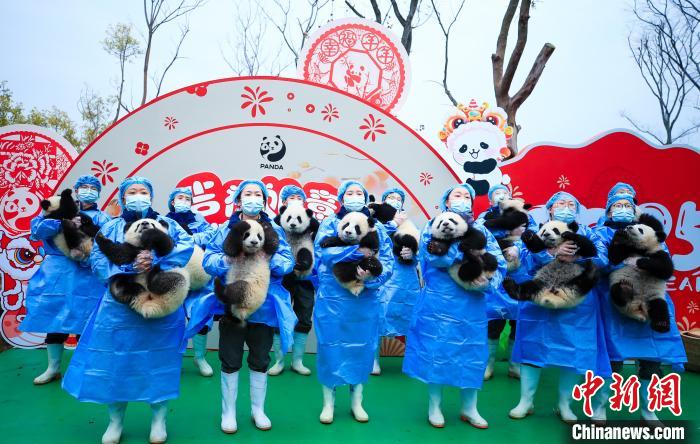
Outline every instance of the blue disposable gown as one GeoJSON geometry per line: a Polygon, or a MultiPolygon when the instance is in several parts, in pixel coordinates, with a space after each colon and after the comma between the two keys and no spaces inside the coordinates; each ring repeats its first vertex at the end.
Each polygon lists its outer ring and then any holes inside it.
{"type": "MultiPolygon", "coordinates": [[[[623,264],[615,265],[610,264],[603,270],[603,275],[598,286],[607,350],[611,361],[622,361],[628,359],[641,359],[660,362],[673,365],[687,362],[684,346],[676,324],[674,306],[670,296],[666,293],[666,300],[668,304],[670,313],[671,328],[669,332],[663,333],[656,332],[650,328],[649,323],[643,323],[630,318],[620,313],[614,306],[610,299],[609,284],[609,273],[623,266],[623,264]]],[[[607,249],[616,230],[607,226],[597,226],[594,230],[607,249]]]]}
{"type": "MultiPolygon", "coordinates": [[[[526,363],[541,367],[561,367],[581,374],[590,369],[597,375],[605,377],[611,374],[610,364],[608,359],[598,298],[598,292],[594,288],[580,304],[573,308],[556,310],[545,308],[528,301],[520,303],[517,321],[518,326],[512,358],[514,362],[526,363]]],[[[537,270],[554,259],[546,250],[535,254],[523,247],[521,254],[522,267],[533,277],[537,270]]],[[[590,239],[596,245],[597,255],[591,259],[598,268],[604,268],[608,265],[607,250],[599,237],[587,226],[580,225],[577,233],[590,239]]]]}
{"type": "MultiPolygon", "coordinates": [[[[444,256],[438,256],[428,253],[427,246],[431,239],[431,220],[421,234],[419,258],[425,284],[414,310],[407,339],[403,370],[408,375],[426,383],[449,385],[461,388],[481,388],[488,357],[486,304],[485,291],[467,291],[457,284],[448,274],[448,267],[464,259],[455,242],[444,256]]],[[[472,225],[487,236],[487,251],[497,257],[499,266],[487,287],[493,291],[501,285],[505,272],[506,264],[496,240],[481,222],[477,221],[472,225]]]]}
{"type": "MultiPolygon", "coordinates": [[[[509,297],[502,286],[500,287],[494,290],[489,290],[486,297],[487,309],[487,316],[489,320],[498,319],[502,319],[515,320],[517,317],[519,302],[509,297]]],[[[528,280],[529,276],[522,266],[515,270],[507,271],[507,275],[519,283],[528,280]]],[[[490,231],[497,240],[507,236],[508,232],[505,230],[495,229],[490,231]]],[[[480,214],[477,220],[484,222],[486,214],[499,211],[498,206],[490,208],[486,211],[480,214]]],[[[531,230],[537,231],[537,225],[532,217],[528,215],[529,222],[527,228],[531,230]]],[[[521,241],[516,241],[515,245],[521,252],[523,247],[521,241]]]]}
{"type": "MultiPolygon", "coordinates": [[[[380,336],[386,336],[390,337],[403,336],[407,334],[413,308],[419,296],[421,288],[418,276],[417,257],[408,265],[394,257],[394,266],[392,275],[383,286],[379,289],[381,306],[380,317],[380,336]]],[[[396,225],[390,221],[385,227],[390,236],[396,231],[396,225]]]]}
{"type": "MultiPolygon", "coordinates": [[[[115,301],[108,287],[85,329],[63,381],[63,387],[67,392],[81,401],[104,403],[139,401],[154,403],[178,397],[182,358],[186,342],[184,337],[185,325],[185,315],[182,307],[166,317],[154,319],[145,319],[126,305],[115,301]]],[[[159,215],[158,220],[165,220],[169,225],[168,231],[175,244],[173,251],[166,256],[158,257],[154,254],[153,263],[165,270],[184,267],[191,257],[193,249],[192,237],[175,222],[159,215]]],[[[119,266],[111,263],[95,243],[90,260],[93,272],[103,282],[119,273],[134,273],[133,264],[119,266]]],[[[112,220],[102,227],[101,232],[106,238],[116,242],[123,242],[125,221],[121,217],[112,220]]]]}
{"type": "Polygon", "coordinates": [[[333,275],[332,268],[335,263],[360,260],[363,256],[357,245],[325,248],[320,248],[320,242],[326,238],[337,235],[338,217],[334,215],[324,220],[319,227],[315,243],[316,268],[319,282],[314,310],[314,326],[317,339],[317,363],[318,379],[324,386],[333,387],[348,384],[354,385],[366,382],[371,372],[378,342],[380,306],[379,297],[379,288],[384,285],[392,274],[394,262],[391,242],[382,223],[376,224],[380,245],[378,257],[384,269],[380,276],[365,281],[365,289],[357,296],[340,286],[333,275]]]}
{"type": "MultiPolygon", "coordinates": [[[[66,257],[54,244],[52,238],[61,231],[61,220],[47,219],[40,215],[31,221],[31,239],[43,241],[46,256],[38,271],[29,280],[25,305],[28,313],[20,325],[20,331],[46,333],[81,333],[98,303],[105,286],[92,274],[88,261],[77,262],[66,257]]],[[[97,209],[81,211],[91,218],[94,224],[101,227],[109,221],[109,216],[97,209]]]]}
{"type": "MultiPolygon", "coordinates": [[[[279,329],[283,352],[288,351],[293,343],[293,331],[297,321],[296,316],[292,309],[290,293],[282,286],[282,278],[293,270],[294,260],[283,229],[270,220],[265,213],[261,213],[264,220],[270,222],[279,236],[279,246],[276,253],[270,258],[270,283],[267,296],[264,303],[247,319],[247,323],[256,323],[263,324],[279,329]]],[[[228,224],[219,228],[207,246],[204,257],[204,269],[211,275],[220,278],[224,283],[229,266],[226,261],[223,246],[224,241],[230,230],[228,224]]],[[[238,221],[238,212],[231,217],[234,223],[238,221]]],[[[217,301],[217,312],[222,310],[222,304],[217,301]]],[[[210,294],[207,298],[214,298],[214,294],[210,294]]]]}

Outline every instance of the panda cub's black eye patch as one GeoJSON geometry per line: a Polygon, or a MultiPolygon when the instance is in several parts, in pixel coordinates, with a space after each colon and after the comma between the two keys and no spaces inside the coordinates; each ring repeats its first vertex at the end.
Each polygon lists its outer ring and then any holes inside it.
{"type": "Polygon", "coordinates": [[[642,228],[640,227],[637,228],[640,234],[643,234],[644,232],[642,228]]]}
{"type": "Polygon", "coordinates": [[[300,224],[302,221],[301,217],[299,216],[297,216],[297,219],[300,224]]]}
{"type": "Polygon", "coordinates": [[[287,222],[289,222],[292,218],[292,217],[290,214],[287,218],[287,222]]]}
{"type": "Polygon", "coordinates": [[[558,235],[560,234],[560,232],[558,228],[553,228],[553,232],[558,235]]]}
{"type": "Polygon", "coordinates": [[[249,237],[250,237],[250,233],[249,232],[245,232],[243,238],[246,239],[249,237]]]}
{"type": "Polygon", "coordinates": [[[257,234],[257,236],[258,240],[262,240],[262,235],[261,234],[257,234]]]}
{"type": "Polygon", "coordinates": [[[345,230],[349,225],[349,223],[345,223],[341,228],[341,230],[345,230]]]}
{"type": "Polygon", "coordinates": [[[458,223],[455,219],[451,218],[447,219],[454,224],[457,225],[458,223]]]}
{"type": "Polygon", "coordinates": [[[355,231],[357,235],[361,234],[361,230],[359,226],[356,225],[354,228],[355,228],[355,231]]]}

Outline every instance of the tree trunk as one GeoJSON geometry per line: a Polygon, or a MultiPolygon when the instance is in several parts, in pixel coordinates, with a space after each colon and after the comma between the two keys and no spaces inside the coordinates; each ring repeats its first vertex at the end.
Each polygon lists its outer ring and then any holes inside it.
{"type": "Polygon", "coordinates": [[[148,80],[148,73],[150,54],[152,42],[152,38],[153,34],[149,28],[149,33],[147,41],[147,45],[145,53],[144,61],[143,74],[143,93],[142,97],[141,106],[145,104],[147,98],[148,80]]]}

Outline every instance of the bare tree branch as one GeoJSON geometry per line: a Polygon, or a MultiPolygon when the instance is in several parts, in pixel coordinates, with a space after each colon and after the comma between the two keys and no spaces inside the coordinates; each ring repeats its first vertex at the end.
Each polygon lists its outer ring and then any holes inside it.
{"type": "Polygon", "coordinates": [[[163,82],[169,70],[173,65],[179,58],[179,54],[181,46],[190,30],[188,22],[184,24],[181,28],[181,35],[177,45],[173,56],[171,60],[164,70],[157,84],[156,96],[157,98],[160,94],[163,82]]]}
{"type": "Polygon", "coordinates": [[[444,55],[443,80],[442,83],[444,91],[452,104],[456,106],[458,102],[454,97],[449,89],[447,81],[449,58],[449,44],[450,34],[452,27],[457,21],[465,3],[465,0],[461,0],[458,8],[451,21],[446,27],[434,0],[431,0],[431,4],[439,25],[445,38],[444,55]]]}
{"type": "Polygon", "coordinates": [[[350,1],[346,0],[345,3],[350,9],[351,11],[359,17],[365,19],[363,18],[367,18],[363,14],[359,12],[356,8],[350,1]]]}

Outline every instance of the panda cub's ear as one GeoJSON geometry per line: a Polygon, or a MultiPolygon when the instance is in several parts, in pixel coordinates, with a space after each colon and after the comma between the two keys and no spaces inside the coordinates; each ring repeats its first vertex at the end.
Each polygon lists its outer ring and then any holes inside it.
{"type": "Polygon", "coordinates": [[[579,226],[575,221],[568,224],[567,225],[567,226],[572,232],[577,233],[579,228],[579,226]]]}
{"type": "Polygon", "coordinates": [[[128,230],[129,232],[130,227],[132,226],[134,222],[130,222],[126,223],[123,230],[125,234],[128,230]]]}
{"type": "Polygon", "coordinates": [[[526,203],[523,205],[523,209],[526,210],[530,210],[532,208],[532,204],[528,203],[526,203]]]}
{"type": "Polygon", "coordinates": [[[282,205],[284,206],[281,206],[278,212],[278,215],[280,215],[284,213],[286,211],[287,207],[287,206],[282,205]]]}
{"type": "Polygon", "coordinates": [[[306,214],[311,218],[313,218],[314,212],[311,210],[307,208],[306,210],[306,214]]]}
{"type": "Polygon", "coordinates": [[[376,199],[374,195],[372,194],[370,194],[369,197],[369,202],[373,203],[376,202],[376,199]]]}
{"type": "Polygon", "coordinates": [[[159,222],[163,228],[167,231],[169,228],[169,223],[164,220],[159,220],[159,222]]]}
{"type": "Polygon", "coordinates": [[[538,229],[541,229],[544,224],[543,223],[539,223],[538,229]]]}
{"type": "Polygon", "coordinates": [[[50,208],[51,202],[48,200],[42,200],[40,204],[40,205],[43,210],[48,210],[49,206],[50,208]]]}

